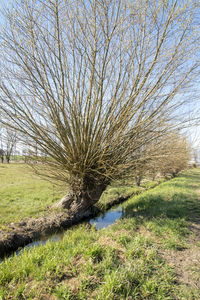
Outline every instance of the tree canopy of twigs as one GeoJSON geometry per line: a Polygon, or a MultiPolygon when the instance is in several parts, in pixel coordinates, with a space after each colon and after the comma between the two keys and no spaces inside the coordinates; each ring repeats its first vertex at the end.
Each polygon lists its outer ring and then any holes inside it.
{"type": "Polygon", "coordinates": [[[137,160],[134,161],[133,177],[135,177],[136,183],[139,187],[141,180],[145,177],[150,178],[154,180],[157,176],[163,176],[166,178],[173,177],[177,176],[179,172],[189,167],[190,162],[192,157],[192,152],[191,145],[184,136],[180,134],[177,130],[172,130],[169,132],[167,132],[163,135],[159,136],[153,140],[148,145],[144,145],[142,148],[137,151],[137,160]]]}
{"type": "Polygon", "coordinates": [[[47,1],[37,0],[15,0],[5,13],[7,22],[1,38],[1,66],[2,72],[0,82],[0,108],[3,115],[1,121],[19,132],[24,140],[32,146],[37,145],[38,155],[33,158],[39,160],[46,176],[68,183],[71,191],[63,203],[72,210],[78,212],[89,207],[97,201],[105,188],[112,180],[129,173],[134,159],[134,152],[157,136],[161,134],[162,120],[171,120],[172,112],[185,101],[181,93],[187,94],[191,81],[197,73],[199,65],[196,58],[199,52],[199,29],[195,22],[194,14],[198,9],[194,1],[160,0],[138,0],[134,1],[124,0],[51,0],[47,1]]]}
{"type": "Polygon", "coordinates": [[[157,170],[165,177],[169,176],[171,177],[175,177],[181,171],[185,169],[189,166],[189,162],[191,159],[191,145],[187,142],[186,138],[180,135],[176,132],[170,132],[161,142],[160,153],[160,157],[158,158],[157,165],[157,170]]]}

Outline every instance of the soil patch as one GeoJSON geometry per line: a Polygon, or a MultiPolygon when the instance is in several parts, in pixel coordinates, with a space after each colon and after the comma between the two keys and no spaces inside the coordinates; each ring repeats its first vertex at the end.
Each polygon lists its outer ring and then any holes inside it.
{"type": "Polygon", "coordinates": [[[0,257],[3,257],[11,252],[16,250],[20,247],[23,247],[28,244],[34,241],[51,235],[78,223],[82,220],[92,216],[96,213],[91,209],[80,215],[70,216],[65,212],[56,212],[52,213],[48,216],[41,217],[37,219],[27,219],[22,221],[18,223],[12,223],[6,226],[5,230],[0,232],[0,257]]]}
{"type": "MultiPolygon", "coordinates": [[[[173,267],[177,274],[178,275],[177,280],[178,283],[191,288],[200,289],[200,216],[194,211],[193,218],[193,223],[191,223],[189,227],[191,234],[187,241],[189,248],[180,251],[168,250],[161,254],[171,267],[173,267]]],[[[200,190],[196,190],[199,196],[199,202],[200,200],[200,190]]]]}
{"type": "Polygon", "coordinates": [[[200,247],[199,247],[195,245],[190,245],[192,246],[188,249],[181,251],[170,251],[168,250],[163,253],[163,256],[170,266],[173,267],[176,272],[177,276],[177,281],[179,284],[183,284],[191,288],[193,288],[200,289],[200,247]]]}

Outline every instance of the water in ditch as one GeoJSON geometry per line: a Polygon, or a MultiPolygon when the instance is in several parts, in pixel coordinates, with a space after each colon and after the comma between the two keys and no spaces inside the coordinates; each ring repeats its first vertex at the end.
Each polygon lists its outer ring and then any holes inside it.
{"type": "Polygon", "coordinates": [[[118,219],[122,217],[123,213],[122,207],[120,206],[118,206],[118,207],[112,210],[110,210],[104,214],[90,220],[89,222],[92,226],[93,224],[97,230],[99,230],[107,227],[112,224],[118,219]]]}
{"type": "MultiPolygon", "coordinates": [[[[121,204],[120,206],[113,208],[105,213],[98,216],[89,220],[88,223],[93,226],[98,230],[108,227],[108,226],[113,224],[116,220],[121,218],[123,214],[123,210],[121,204]]],[[[20,255],[24,249],[28,249],[33,247],[41,245],[45,245],[48,241],[52,241],[56,242],[62,239],[63,235],[64,235],[65,231],[62,232],[54,235],[50,237],[35,241],[26,245],[26,246],[19,250],[15,252],[18,255],[20,255]]]]}

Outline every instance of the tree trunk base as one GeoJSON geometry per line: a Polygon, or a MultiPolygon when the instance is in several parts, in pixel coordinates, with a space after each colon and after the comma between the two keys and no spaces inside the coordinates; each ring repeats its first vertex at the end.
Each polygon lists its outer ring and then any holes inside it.
{"type": "Polygon", "coordinates": [[[51,208],[59,209],[68,209],[70,215],[77,215],[81,216],[86,211],[90,208],[97,202],[98,202],[102,194],[106,187],[105,185],[99,185],[95,187],[95,188],[77,193],[71,191],[66,195],[58,202],[54,204],[51,208]]]}

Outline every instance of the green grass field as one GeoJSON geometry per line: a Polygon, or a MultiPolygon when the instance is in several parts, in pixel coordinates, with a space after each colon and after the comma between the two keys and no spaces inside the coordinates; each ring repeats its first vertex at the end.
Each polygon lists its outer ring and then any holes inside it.
{"type": "Polygon", "coordinates": [[[200,299],[200,204],[198,192],[200,181],[200,168],[188,171],[175,179],[163,183],[152,190],[147,191],[140,195],[133,197],[123,204],[124,216],[114,224],[106,229],[96,231],[94,227],[89,230],[87,225],[81,225],[67,231],[60,242],[49,242],[45,245],[23,251],[21,255],[8,258],[0,264],[0,299],[109,299],[146,299],[150,300],[155,299],[200,299]]]}
{"type": "Polygon", "coordinates": [[[19,221],[20,219],[28,217],[37,217],[42,214],[46,214],[46,207],[50,205],[60,199],[64,194],[64,188],[58,187],[49,182],[43,180],[34,174],[28,166],[24,164],[0,164],[0,224],[1,224],[19,221]]]}
{"type": "MultiPolygon", "coordinates": [[[[24,164],[10,163],[12,164],[0,164],[0,225],[4,225],[7,223],[16,222],[27,217],[37,217],[50,213],[46,208],[56,202],[67,193],[67,186],[60,186],[41,179],[40,177],[34,174],[31,168],[24,164]]],[[[143,188],[137,188],[133,182],[131,182],[128,187],[127,184],[120,182],[115,183],[106,190],[102,196],[98,204],[98,207],[103,210],[106,208],[107,203],[123,195],[123,196],[143,190],[143,188]]],[[[146,187],[149,188],[148,183],[146,183],[146,187]]],[[[156,184],[155,182],[150,184],[156,184]]]]}

